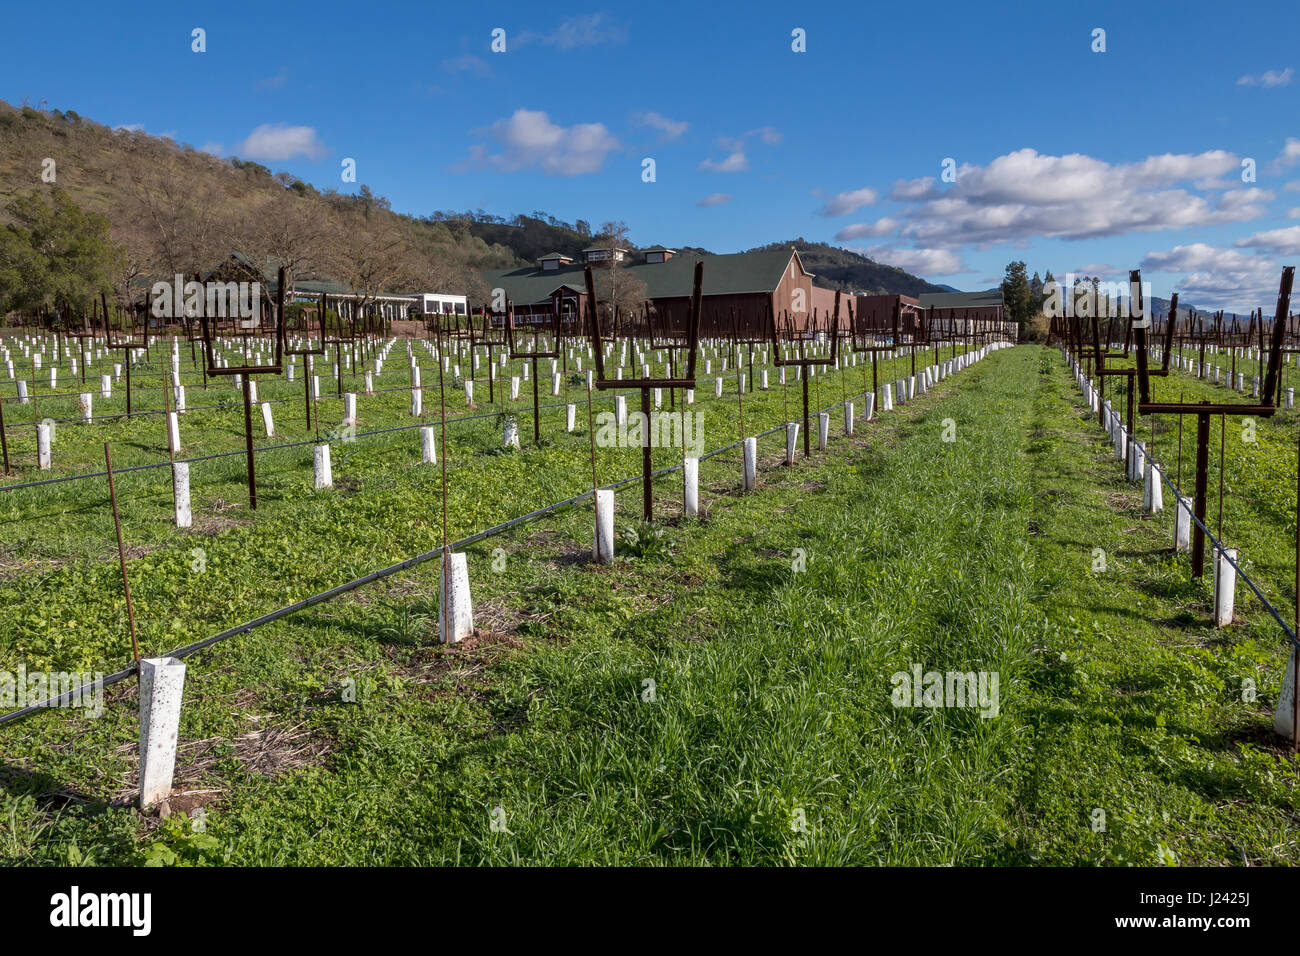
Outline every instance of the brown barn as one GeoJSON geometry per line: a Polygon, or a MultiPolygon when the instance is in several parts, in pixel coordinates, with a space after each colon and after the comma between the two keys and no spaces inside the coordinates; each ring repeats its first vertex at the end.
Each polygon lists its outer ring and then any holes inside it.
{"type": "Polygon", "coordinates": [[[920,308],[925,310],[933,328],[954,337],[975,337],[983,340],[988,336],[998,336],[1012,342],[1017,341],[1017,329],[1015,323],[1007,319],[1001,289],[982,292],[926,293],[918,297],[920,308]]]}
{"type": "MultiPolygon", "coordinates": [[[[733,318],[741,334],[750,337],[765,336],[769,305],[778,315],[789,312],[797,323],[805,322],[809,313],[828,314],[833,308],[834,292],[812,285],[814,276],[805,269],[797,252],[791,249],[708,256],[680,255],[673,250],[656,245],[622,266],[623,274],[645,284],[647,298],[659,317],[670,320],[675,327],[685,327],[696,261],[704,261],[701,336],[731,335],[733,318]]],[[[589,311],[582,265],[553,255],[542,258],[535,267],[487,272],[482,276],[490,289],[503,289],[513,306],[517,320],[545,319],[554,315],[557,308],[573,311],[585,321],[589,311]]],[[[597,259],[589,259],[595,267],[609,258],[607,252],[597,259]]]]}
{"type": "Polygon", "coordinates": [[[900,336],[911,336],[916,330],[921,309],[916,298],[900,294],[861,294],[854,296],[853,304],[858,328],[881,334],[892,332],[894,325],[894,315],[897,310],[900,336]]]}

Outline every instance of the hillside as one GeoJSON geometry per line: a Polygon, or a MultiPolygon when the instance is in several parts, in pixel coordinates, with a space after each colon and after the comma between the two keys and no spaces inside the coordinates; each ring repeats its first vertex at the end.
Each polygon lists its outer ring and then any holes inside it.
{"type": "Polygon", "coordinates": [[[948,286],[934,284],[898,268],[882,264],[852,251],[822,243],[807,242],[802,237],[796,240],[772,243],[750,251],[758,251],[794,247],[799,253],[806,268],[816,276],[815,284],[828,288],[858,292],[900,294],[915,296],[925,293],[960,291],[948,286]]]}
{"type": "MultiPolygon", "coordinates": [[[[441,222],[463,230],[489,244],[509,248],[522,263],[535,263],[539,257],[555,252],[580,260],[582,250],[593,244],[594,236],[592,225],[583,219],[573,223],[564,222],[542,211],[536,211],[531,215],[520,214],[508,219],[477,210],[463,212],[437,211],[423,220],[429,222],[441,222]]],[[[702,247],[671,245],[679,253],[711,255],[711,251],[702,247]]]]}
{"type": "MultiPolygon", "coordinates": [[[[506,219],[480,210],[462,212],[436,211],[424,217],[394,212],[387,201],[362,184],[355,195],[317,187],[255,162],[221,158],[146,132],[111,128],[67,111],[12,106],[0,99],[0,224],[7,220],[2,207],[16,197],[58,186],[79,206],[108,220],[111,238],[124,248],[124,266],[112,283],[120,290],[149,276],[204,270],[234,250],[257,262],[270,257],[288,263],[297,275],[327,274],[372,293],[405,282],[475,292],[478,272],[535,262],[541,256],[554,251],[577,258],[593,241],[593,225],[583,220],[570,224],[541,211],[506,219]],[[46,158],[54,159],[54,184],[41,179],[46,158]]],[[[915,294],[950,290],[848,250],[800,239],[758,247],[763,250],[796,247],[820,286],[857,291],[915,294]]],[[[674,245],[682,253],[711,254],[704,248],[674,245]]]]}
{"type": "Polygon", "coordinates": [[[123,270],[112,279],[119,292],[131,282],[137,289],[145,276],[201,271],[235,251],[256,262],[270,257],[286,263],[297,275],[329,274],[360,291],[375,293],[400,282],[459,289],[473,284],[478,270],[508,267],[517,262],[509,248],[488,244],[453,223],[435,222],[393,212],[387,200],[361,185],[355,195],[317,187],[254,162],[225,159],[144,132],[110,128],[68,111],[11,106],[0,99],[0,225],[11,219],[3,209],[15,197],[61,190],[81,208],[107,218],[111,237],[125,251],[123,270]]]}

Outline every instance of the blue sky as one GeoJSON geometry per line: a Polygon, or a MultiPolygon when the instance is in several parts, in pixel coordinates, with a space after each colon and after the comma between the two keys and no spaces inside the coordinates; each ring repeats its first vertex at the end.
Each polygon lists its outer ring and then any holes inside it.
{"type": "Polygon", "coordinates": [[[1208,3],[744,3],[722,7],[697,3],[546,7],[540,4],[322,3],[309,4],[24,4],[5,11],[15,43],[0,62],[0,98],[69,110],[110,125],[137,126],[222,155],[236,154],[346,192],[364,183],[405,213],[481,208],[504,217],[541,209],[567,221],[626,219],[635,243],[691,244],[726,253],[796,236],[843,245],[957,288],[987,288],[1012,258],[1061,275],[1075,269],[1116,279],[1140,265],[1160,296],[1175,290],[1202,307],[1274,307],[1279,267],[1300,257],[1300,5],[1208,3]],[[356,159],[357,184],[340,181],[343,159],[356,159]],[[205,30],[206,52],[192,52],[193,28],[205,30]],[[505,30],[506,52],[489,49],[496,28],[505,30]],[[792,51],[794,29],[805,31],[807,52],[792,51]],[[956,182],[941,180],[946,158],[955,160],[956,182]],[[1243,182],[1241,161],[1255,162],[1255,182],[1243,182]],[[1093,52],[1095,28],[1105,29],[1105,52],[1093,52]],[[641,178],[645,158],[655,161],[655,182],[641,178]]]}

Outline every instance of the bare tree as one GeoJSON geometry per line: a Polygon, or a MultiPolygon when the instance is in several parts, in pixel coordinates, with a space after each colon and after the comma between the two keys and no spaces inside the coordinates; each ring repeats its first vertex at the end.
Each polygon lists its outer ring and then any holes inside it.
{"type": "Polygon", "coordinates": [[[328,217],[319,205],[288,193],[274,194],[259,201],[251,213],[239,212],[226,220],[225,230],[230,248],[239,252],[261,269],[268,269],[267,263],[270,259],[276,268],[283,266],[286,271],[286,298],[292,299],[298,277],[319,269],[325,259],[328,240],[328,217]]]}
{"type": "Polygon", "coordinates": [[[616,310],[623,316],[634,315],[640,310],[647,297],[647,288],[645,283],[626,273],[618,254],[621,248],[630,248],[629,229],[624,220],[602,222],[600,235],[593,241],[593,245],[610,250],[608,260],[598,273],[594,275],[597,297],[601,303],[616,310]]]}
{"type": "Polygon", "coordinates": [[[185,175],[175,153],[166,153],[153,162],[133,167],[129,175],[128,194],[135,204],[135,212],[152,245],[152,262],[154,269],[167,275],[196,273],[215,264],[225,253],[220,217],[221,195],[210,181],[185,175]]]}
{"type": "Polygon", "coordinates": [[[363,209],[336,213],[332,218],[329,240],[325,250],[325,264],[331,276],[348,287],[357,298],[357,309],[359,314],[379,296],[405,285],[412,285],[420,280],[421,258],[415,255],[406,233],[399,227],[395,218],[387,215],[367,215],[363,209]]]}

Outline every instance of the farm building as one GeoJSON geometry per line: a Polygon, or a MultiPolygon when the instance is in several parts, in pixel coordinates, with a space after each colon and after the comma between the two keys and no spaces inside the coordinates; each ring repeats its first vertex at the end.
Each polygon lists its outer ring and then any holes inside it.
{"type": "MultiPolygon", "coordinates": [[[[733,316],[744,335],[764,335],[769,304],[779,315],[788,311],[797,318],[814,310],[820,315],[832,310],[835,292],[812,285],[813,275],[805,269],[796,250],[761,251],[711,256],[682,255],[659,245],[642,252],[638,261],[627,261],[620,267],[622,276],[645,284],[647,298],[658,315],[681,327],[688,312],[696,261],[704,261],[703,309],[701,335],[731,334],[733,316]]],[[[486,272],[483,277],[489,288],[504,290],[519,321],[548,319],[559,311],[576,313],[585,321],[589,309],[583,271],[586,263],[605,269],[611,254],[624,260],[631,255],[627,250],[584,249],[585,261],[580,264],[555,254],[540,258],[534,267],[486,272]]]]}
{"type": "Polygon", "coordinates": [[[411,297],[410,311],[426,314],[463,315],[468,315],[468,301],[466,295],[457,295],[442,293],[420,293],[411,297]]]}
{"type": "Polygon", "coordinates": [[[910,334],[916,327],[918,314],[922,311],[916,298],[899,294],[859,294],[854,297],[854,309],[859,328],[874,330],[892,329],[896,310],[899,318],[899,327],[902,334],[910,334]]]}
{"type": "Polygon", "coordinates": [[[994,290],[984,292],[924,293],[917,297],[889,294],[855,295],[854,307],[860,328],[880,331],[893,329],[895,312],[897,312],[899,334],[904,337],[915,335],[926,322],[932,336],[946,339],[952,336],[963,337],[985,333],[1000,332],[1014,341],[1016,337],[1015,324],[1006,319],[1001,290],[994,290]]]}
{"type": "Polygon", "coordinates": [[[1016,341],[1017,329],[1015,324],[1006,318],[1002,293],[1000,288],[982,292],[926,293],[918,297],[919,307],[927,313],[934,323],[933,327],[952,330],[960,334],[983,331],[999,331],[1008,336],[1010,341],[1016,341]]]}
{"type": "MultiPolygon", "coordinates": [[[[465,314],[468,308],[466,295],[393,292],[365,295],[329,277],[308,273],[295,277],[290,294],[286,296],[288,302],[318,302],[322,293],[328,296],[330,308],[347,318],[354,318],[361,314],[380,313],[387,321],[406,319],[415,310],[465,314]]],[[[203,276],[204,281],[256,281],[262,284],[268,301],[273,301],[277,291],[279,261],[269,257],[261,268],[240,253],[233,253],[203,276]]]]}

